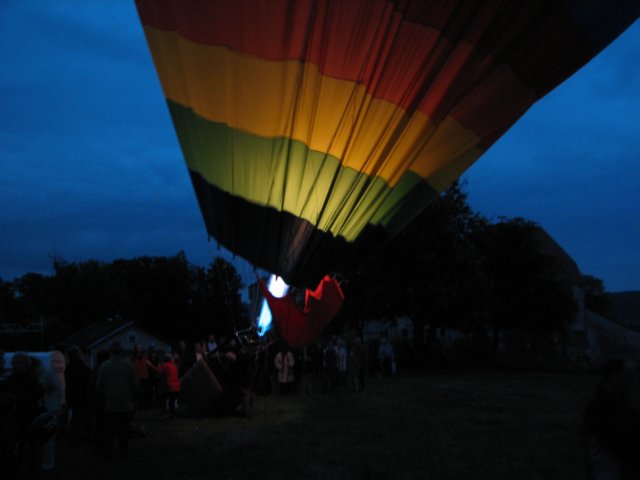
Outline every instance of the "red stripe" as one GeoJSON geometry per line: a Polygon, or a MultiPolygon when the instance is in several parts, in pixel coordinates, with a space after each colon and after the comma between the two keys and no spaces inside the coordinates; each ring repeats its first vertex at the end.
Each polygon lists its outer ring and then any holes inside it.
{"type": "Polygon", "coordinates": [[[481,137],[488,146],[536,100],[575,71],[594,54],[583,33],[571,22],[562,3],[557,1],[465,0],[412,1],[408,0],[316,0],[232,0],[205,1],[191,0],[135,0],[143,25],[175,32],[196,43],[223,46],[261,58],[279,61],[297,59],[317,64],[324,75],[364,84],[374,97],[390,101],[410,113],[418,109],[436,122],[450,114],[481,137]],[[480,111],[481,121],[476,110],[484,101],[494,105],[501,100],[508,103],[496,117],[487,123],[486,110],[480,111]],[[475,98],[489,92],[498,97],[475,98]],[[241,23],[229,19],[242,18],[241,23]]]}

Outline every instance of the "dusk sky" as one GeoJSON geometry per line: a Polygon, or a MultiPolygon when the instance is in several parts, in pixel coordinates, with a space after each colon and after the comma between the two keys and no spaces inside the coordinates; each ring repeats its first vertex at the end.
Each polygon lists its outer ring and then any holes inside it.
{"type": "MultiPolygon", "coordinates": [[[[173,255],[183,249],[191,262],[205,266],[218,249],[209,242],[134,5],[133,0],[4,0],[0,7],[0,278],[8,281],[29,271],[51,274],[51,257],[55,255],[68,261],[104,260],[150,255],[173,255]]],[[[602,278],[608,291],[640,290],[640,87],[640,22],[634,24],[599,56],[537,104],[465,174],[471,207],[490,218],[521,217],[537,222],[575,259],[582,273],[602,278]]]]}

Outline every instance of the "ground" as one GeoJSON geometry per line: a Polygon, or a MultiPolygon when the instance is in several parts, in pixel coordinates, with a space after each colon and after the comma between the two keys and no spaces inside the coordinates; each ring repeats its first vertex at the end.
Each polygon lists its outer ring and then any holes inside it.
{"type": "Polygon", "coordinates": [[[64,442],[59,446],[57,476],[66,480],[104,479],[169,480],[194,479],[468,479],[480,480],[581,479],[586,477],[581,417],[597,381],[595,376],[574,374],[475,373],[414,375],[369,379],[364,392],[284,396],[257,397],[252,418],[193,419],[182,406],[178,418],[162,420],[158,411],[141,412],[137,418],[146,431],[146,438],[132,439],[129,459],[109,462],[94,454],[88,445],[64,442]]]}

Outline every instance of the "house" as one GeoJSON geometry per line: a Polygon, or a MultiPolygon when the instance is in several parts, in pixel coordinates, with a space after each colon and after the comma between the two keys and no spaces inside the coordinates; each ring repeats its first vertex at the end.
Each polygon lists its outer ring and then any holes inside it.
{"type": "Polygon", "coordinates": [[[635,361],[640,354],[640,332],[639,332],[619,323],[613,321],[587,309],[583,323],[587,341],[589,357],[594,365],[601,365],[605,362],[615,357],[635,361]]]}
{"type": "MultiPolygon", "coordinates": [[[[570,325],[566,352],[577,366],[599,367],[615,356],[627,359],[639,358],[640,354],[640,332],[613,320],[602,316],[588,309],[585,302],[585,284],[584,277],[574,259],[542,228],[537,228],[536,235],[542,252],[556,260],[561,281],[570,288],[577,307],[575,320],[570,325]]],[[[413,335],[413,325],[405,318],[399,320],[395,325],[378,320],[371,320],[365,325],[364,334],[365,339],[377,338],[387,334],[392,341],[398,339],[402,332],[411,339],[413,335]]],[[[441,344],[446,348],[465,335],[456,329],[438,329],[438,337],[441,344]]]]}
{"type": "Polygon", "coordinates": [[[374,339],[379,339],[386,336],[392,343],[396,343],[404,338],[411,339],[413,338],[413,322],[407,317],[400,317],[391,322],[380,319],[372,319],[366,322],[363,329],[362,334],[364,341],[368,342],[374,339]]]}
{"type": "Polygon", "coordinates": [[[575,360],[579,362],[586,362],[589,367],[597,367],[616,356],[631,359],[640,355],[640,333],[630,328],[598,314],[586,308],[584,282],[583,277],[576,263],[555,241],[547,232],[540,228],[538,234],[544,252],[556,259],[560,268],[560,274],[562,279],[571,289],[578,308],[575,321],[570,325],[568,348],[568,354],[575,360]]]}
{"type": "Polygon", "coordinates": [[[68,337],[61,344],[66,348],[76,345],[81,348],[85,355],[85,361],[92,369],[96,363],[96,355],[99,351],[108,350],[111,343],[117,341],[121,343],[125,350],[132,350],[136,344],[140,344],[144,348],[152,348],[158,351],[165,352],[171,351],[171,343],[140,327],[134,322],[121,319],[111,319],[107,321],[95,322],[68,337]]]}

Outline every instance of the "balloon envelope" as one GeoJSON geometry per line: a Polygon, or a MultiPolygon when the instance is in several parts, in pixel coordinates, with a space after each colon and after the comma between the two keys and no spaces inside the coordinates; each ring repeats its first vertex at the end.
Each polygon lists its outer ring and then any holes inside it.
{"type": "Polygon", "coordinates": [[[233,0],[136,0],[137,7],[209,234],[234,253],[298,286],[315,286],[328,271],[348,274],[456,179],[534,103],[588,61],[635,20],[640,9],[638,1],[510,0],[233,0]]]}

